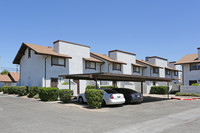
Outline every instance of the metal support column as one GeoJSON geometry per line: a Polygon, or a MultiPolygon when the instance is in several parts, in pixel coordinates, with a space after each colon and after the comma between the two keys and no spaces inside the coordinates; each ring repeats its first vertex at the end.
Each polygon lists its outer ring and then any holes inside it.
{"type": "Polygon", "coordinates": [[[98,90],[97,79],[95,79],[96,86],[96,90],[97,88],[98,90]]]}
{"type": "Polygon", "coordinates": [[[169,82],[167,82],[167,88],[168,86],[167,92],[167,96],[169,100],[169,82]]]}
{"type": "Polygon", "coordinates": [[[143,82],[141,82],[141,93],[143,96],[143,82]]]}
{"type": "Polygon", "coordinates": [[[69,90],[71,90],[71,83],[69,78],[69,90]]]}

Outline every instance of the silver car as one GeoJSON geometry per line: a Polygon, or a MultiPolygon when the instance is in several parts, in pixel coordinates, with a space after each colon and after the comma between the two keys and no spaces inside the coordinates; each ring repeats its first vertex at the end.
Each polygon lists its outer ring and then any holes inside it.
{"type": "MultiPolygon", "coordinates": [[[[104,90],[104,94],[102,106],[103,104],[103,106],[108,105],[112,105],[121,104],[125,103],[125,99],[123,94],[117,92],[117,91],[110,89],[102,89],[100,90],[104,90]]],[[[79,103],[83,103],[83,102],[87,103],[87,99],[85,98],[85,94],[79,94],[77,98],[79,103]]]]}

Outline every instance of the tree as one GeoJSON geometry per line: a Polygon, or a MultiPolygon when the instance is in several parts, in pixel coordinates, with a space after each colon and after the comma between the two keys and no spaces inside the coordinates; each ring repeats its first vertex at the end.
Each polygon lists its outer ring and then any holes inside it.
{"type": "Polygon", "coordinates": [[[9,73],[9,71],[7,70],[5,70],[0,73],[3,75],[8,75],[9,73]]]}

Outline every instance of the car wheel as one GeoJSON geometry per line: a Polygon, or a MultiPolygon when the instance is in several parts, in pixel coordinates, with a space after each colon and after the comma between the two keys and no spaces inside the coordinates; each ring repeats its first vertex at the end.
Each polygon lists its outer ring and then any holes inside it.
{"type": "Polygon", "coordinates": [[[79,96],[78,101],[81,105],[83,103],[83,99],[84,98],[80,97],[79,96]]]}
{"type": "Polygon", "coordinates": [[[102,106],[103,107],[107,106],[106,105],[105,99],[104,101],[103,99],[102,106]]]}

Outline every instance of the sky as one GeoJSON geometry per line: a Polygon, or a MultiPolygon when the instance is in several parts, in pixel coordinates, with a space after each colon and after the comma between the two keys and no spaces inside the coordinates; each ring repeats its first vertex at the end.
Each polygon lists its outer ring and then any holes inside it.
{"type": "Polygon", "coordinates": [[[177,61],[186,54],[190,54],[197,53],[197,48],[200,47],[200,0],[0,0],[0,46],[1,66],[4,67],[14,68],[17,66],[12,64],[12,62],[16,55],[23,41],[24,42],[46,46],[53,46],[53,42],[57,40],[63,40],[82,44],[91,46],[91,51],[96,53],[107,54],[111,50],[118,49],[136,54],[137,59],[143,59],[147,56],[158,56],[166,58],[170,61],[177,61]]]}

